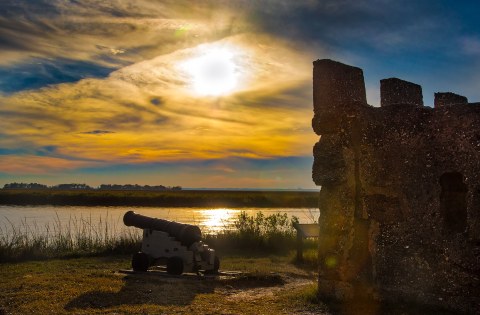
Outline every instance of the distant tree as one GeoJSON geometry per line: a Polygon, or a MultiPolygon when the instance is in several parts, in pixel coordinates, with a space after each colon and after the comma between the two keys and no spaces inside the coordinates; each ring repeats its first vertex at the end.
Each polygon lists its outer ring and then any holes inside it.
{"type": "Polygon", "coordinates": [[[82,184],[73,183],[69,184],[60,184],[52,187],[52,189],[65,190],[89,190],[93,189],[93,188],[85,184],[82,184]]]}
{"type": "Polygon", "coordinates": [[[144,185],[144,186],[136,184],[127,184],[123,185],[113,184],[101,184],[98,188],[98,189],[103,190],[145,190],[150,191],[155,190],[155,191],[176,190],[181,190],[181,187],[179,186],[172,187],[168,187],[161,185],[152,186],[148,185],[144,185]]]}
{"type": "MultiPolygon", "coordinates": [[[[49,187],[45,185],[37,183],[17,183],[16,182],[12,183],[4,184],[3,189],[46,189],[50,188],[56,190],[90,190],[95,189],[90,186],[86,184],[71,183],[69,184],[60,184],[53,186],[49,187]]],[[[182,187],[180,186],[167,187],[162,185],[149,185],[127,184],[123,185],[115,184],[102,184],[96,189],[103,190],[135,190],[158,191],[165,191],[169,190],[176,191],[182,190],[182,187]]]]}
{"type": "Polygon", "coordinates": [[[47,189],[48,187],[49,186],[37,183],[30,183],[27,187],[27,188],[32,189],[47,189]]]}
{"type": "Polygon", "coordinates": [[[20,185],[20,183],[13,182],[15,183],[9,183],[4,185],[3,189],[16,189],[20,188],[21,183],[20,185]]]}
{"type": "Polygon", "coordinates": [[[49,187],[47,186],[42,184],[36,183],[18,183],[14,182],[14,183],[5,184],[3,188],[4,189],[46,189],[49,187]]]}

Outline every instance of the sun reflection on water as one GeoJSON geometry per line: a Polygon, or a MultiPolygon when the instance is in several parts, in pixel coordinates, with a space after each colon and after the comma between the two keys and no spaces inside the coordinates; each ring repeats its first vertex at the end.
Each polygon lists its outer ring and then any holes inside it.
{"type": "Polygon", "coordinates": [[[234,209],[220,208],[215,209],[209,209],[201,210],[196,213],[196,220],[203,230],[209,233],[216,234],[223,230],[227,229],[231,229],[234,221],[237,217],[240,214],[241,210],[234,209]]]}

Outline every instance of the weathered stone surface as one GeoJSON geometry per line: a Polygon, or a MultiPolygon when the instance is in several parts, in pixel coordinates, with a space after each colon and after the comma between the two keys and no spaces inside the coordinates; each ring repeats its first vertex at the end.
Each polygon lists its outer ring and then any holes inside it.
{"type": "Polygon", "coordinates": [[[366,103],[366,93],[363,75],[363,71],[359,68],[345,65],[338,62],[327,59],[314,61],[314,88],[313,94],[314,102],[314,112],[323,114],[327,112],[335,113],[341,107],[355,102],[366,103]]]}
{"type": "Polygon", "coordinates": [[[337,183],[345,180],[345,172],[346,162],[343,153],[341,144],[337,143],[339,139],[327,136],[323,136],[323,139],[314,146],[313,153],[316,158],[314,162],[313,175],[314,181],[319,185],[327,185],[333,183],[337,183]]]}
{"type": "Polygon", "coordinates": [[[423,106],[423,98],[422,89],[420,85],[416,84],[396,78],[391,78],[387,79],[380,80],[381,106],[406,105],[423,106]]]}
{"type": "Polygon", "coordinates": [[[315,113],[312,123],[314,130],[322,136],[314,149],[313,179],[316,184],[322,186],[319,203],[320,210],[319,289],[320,294],[344,298],[351,298],[363,292],[382,299],[406,299],[468,313],[476,313],[480,308],[480,198],[480,106],[476,103],[449,106],[421,107],[421,86],[395,79],[395,93],[385,97],[387,105],[376,109],[361,100],[363,77],[360,69],[327,60],[314,62],[314,91],[315,113]]]}
{"type": "Polygon", "coordinates": [[[451,105],[462,104],[468,104],[468,99],[465,97],[454,93],[448,92],[443,93],[439,92],[434,94],[434,108],[438,108],[451,105]]]}

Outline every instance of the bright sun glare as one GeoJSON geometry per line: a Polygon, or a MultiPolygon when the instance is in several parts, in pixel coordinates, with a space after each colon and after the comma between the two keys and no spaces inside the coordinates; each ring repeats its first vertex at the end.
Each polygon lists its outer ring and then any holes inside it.
{"type": "Polygon", "coordinates": [[[224,47],[205,50],[198,56],[187,61],[182,65],[184,70],[189,74],[192,86],[195,92],[200,95],[209,96],[218,96],[230,93],[238,84],[238,74],[237,65],[235,64],[233,51],[224,47]]]}
{"type": "Polygon", "coordinates": [[[233,220],[238,214],[241,210],[227,209],[207,209],[201,211],[200,216],[201,220],[202,220],[201,224],[205,226],[206,229],[210,232],[218,232],[225,229],[229,227],[233,220]]]}

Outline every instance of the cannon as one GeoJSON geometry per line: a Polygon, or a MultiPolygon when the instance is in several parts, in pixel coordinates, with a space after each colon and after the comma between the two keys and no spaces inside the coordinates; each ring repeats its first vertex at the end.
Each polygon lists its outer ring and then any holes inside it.
{"type": "Polygon", "coordinates": [[[135,271],[147,271],[148,267],[162,264],[166,266],[167,273],[175,275],[179,275],[185,272],[193,272],[218,273],[220,263],[219,259],[214,250],[206,244],[202,242],[202,234],[198,226],[187,224],[145,216],[138,214],[133,211],[129,211],[124,214],[123,221],[126,226],[132,226],[143,229],[143,234],[141,251],[134,254],[132,258],[132,269],[135,271]]]}

